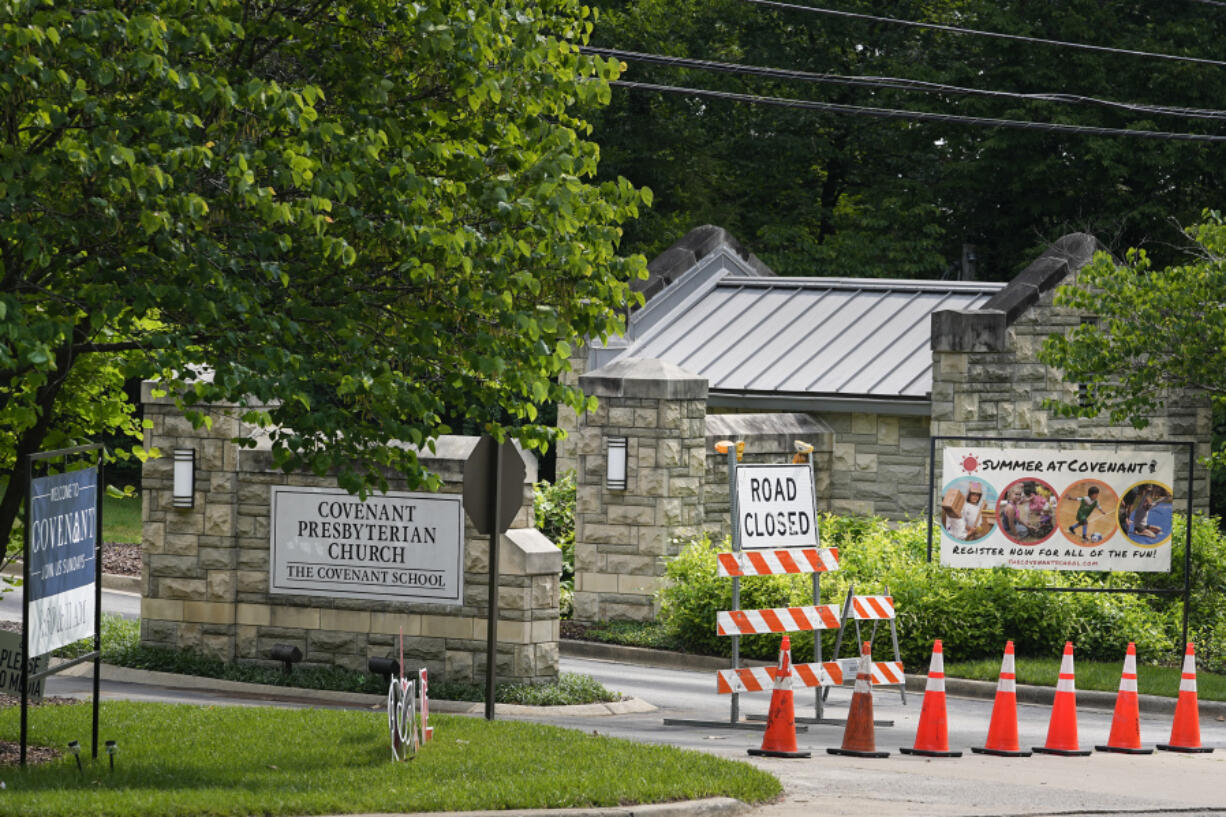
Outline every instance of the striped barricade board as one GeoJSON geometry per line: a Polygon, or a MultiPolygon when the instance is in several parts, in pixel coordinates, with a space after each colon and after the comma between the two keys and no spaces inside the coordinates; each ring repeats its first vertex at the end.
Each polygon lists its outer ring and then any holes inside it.
{"type": "MultiPolygon", "coordinates": [[[[717,692],[720,694],[769,691],[773,690],[774,679],[777,673],[777,666],[718,670],[717,675],[717,692]]],[[[819,687],[839,684],[842,674],[837,662],[825,662],[821,664],[814,663],[792,664],[792,679],[794,684],[803,687],[819,687]]]]}
{"type": "Polygon", "coordinates": [[[839,605],[811,605],[807,606],[750,610],[721,611],[717,613],[717,635],[726,636],[818,630],[840,627],[839,605]]]}
{"type": "MultiPolygon", "coordinates": [[[[905,685],[905,678],[902,661],[887,661],[871,662],[870,682],[874,685],[905,685]]],[[[841,658],[826,664],[838,664],[840,670],[837,674],[832,670],[828,671],[832,678],[838,678],[834,685],[852,685],[856,681],[860,658],[841,658]]]]}
{"type": "MultiPolygon", "coordinates": [[[[854,683],[859,665],[859,659],[849,658],[830,662],[797,664],[792,666],[792,678],[795,685],[808,688],[817,687],[849,685],[854,683]]],[[[777,670],[776,666],[717,670],[717,690],[719,694],[772,691],[777,670]]],[[[888,686],[905,683],[902,663],[897,661],[872,663],[870,680],[872,684],[888,686]]]]}
{"type": "Polygon", "coordinates": [[[854,596],[852,600],[850,617],[859,620],[891,620],[895,618],[895,611],[892,596],[854,596]]]}
{"type": "Polygon", "coordinates": [[[779,549],[744,550],[735,553],[729,552],[717,554],[718,577],[818,573],[832,571],[839,569],[839,556],[837,548],[785,548],[779,549]]]}

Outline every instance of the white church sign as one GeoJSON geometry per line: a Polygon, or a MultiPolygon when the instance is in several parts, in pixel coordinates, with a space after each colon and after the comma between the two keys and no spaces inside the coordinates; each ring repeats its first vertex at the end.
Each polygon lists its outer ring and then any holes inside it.
{"type": "Polygon", "coordinates": [[[464,517],[461,496],[394,492],[373,495],[364,500],[339,489],[272,486],[271,501],[270,594],[318,595],[462,605],[463,589],[464,517]]]}

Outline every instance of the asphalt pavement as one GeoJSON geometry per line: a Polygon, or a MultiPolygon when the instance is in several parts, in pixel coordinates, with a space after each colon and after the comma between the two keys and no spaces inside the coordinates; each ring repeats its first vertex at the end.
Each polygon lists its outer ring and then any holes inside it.
{"type": "MultiPolygon", "coordinates": [[[[715,694],[713,671],[648,666],[617,661],[562,657],[562,671],[587,674],[643,704],[616,714],[597,708],[500,707],[497,717],[539,721],[639,741],[672,745],[750,762],[779,776],[786,791],[782,801],[753,809],[752,817],[812,817],[816,813],[887,815],[894,817],[1105,814],[1191,814],[1226,816],[1226,716],[1201,716],[1202,742],[1219,750],[1211,754],[1134,756],[1099,753],[1083,758],[1038,756],[1012,759],[971,754],[968,747],[983,744],[992,708],[991,699],[948,697],[947,706],[951,748],[964,750],[962,758],[938,759],[901,755],[897,749],[913,744],[923,697],[911,693],[905,706],[896,689],[874,693],[875,717],[894,721],[894,726],[875,729],[877,747],[892,753],[888,759],[861,759],[829,755],[825,749],[841,745],[842,727],[814,724],[796,735],[799,748],[813,753],[810,759],[756,758],[746,752],[761,745],[761,732],[710,725],[665,725],[663,720],[723,722],[729,720],[729,698],[715,694]]],[[[235,705],[330,706],[375,710],[382,719],[381,695],[328,698],[307,691],[264,688],[113,670],[101,689],[103,697],[235,705]]],[[[1019,704],[1019,733],[1023,747],[1044,744],[1051,707],[1019,704]]],[[[1077,715],[1082,747],[1105,741],[1111,726],[1111,709],[1081,706],[1077,715]]],[[[1141,737],[1148,746],[1169,738],[1170,714],[1146,713],[1141,716],[1141,737]]],[[[48,680],[48,694],[89,695],[88,678],[56,676],[48,680]]],[[[729,814],[730,804],[700,801],[689,811],[674,803],[670,815],[729,814]]],[[[845,718],[851,690],[833,689],[824,715],[845,718]]],[[[766,715],[770,695],[742,695],[741,713],[766,715]]],[[[813,691],[796,691],[796,715],[801,718],[814,714],[813,691]]],[[[432,703],[434,711],[466,711],[477,716],[481,706],[432,703]]],[[[625,809],[584,812],[609,817],[626,814],[625,809]]]]}
{"type": "MultiPolygon", "coordinates": [[[[910,692],[905,706],[896,690],[874,692],[875,717],[894,721],[894,726],[875,729],[877,747],[892,754],[883,760],[830,756],[825,749],[841,745],[842,727],[812,724],[796,735],[799,748],[813,753],[810,759],[757,758],[746,753],[761,744],[761,731],[725,728],[730,715],[730,698],[715,694],[714,671],[693,658],[627,650],[613,653],[617,660],[562,656],[561,670],[586,674],[642,703],[620,709],[499,707],[498,717],[540,721],[639,741],[672,745],[750,762],[779,776],[786,793],[780,802],[752,809],[752,817],[812,817],[816,814],[858,814],[889,817],[987,817],[1098,814],[1138,815],[1176,814],[1226,816],[1226,706],[1203,703],[1200,723],[1203,743],[1218,751],[1194,755],[1159,753],[1141,756],[1098,753],[1085,757],[1000,758],[969,753],[969,748],[984,742],[993,704],[983,685],[965,688],[966,698],[951,691],[946,704],[951,748],[965,751],[962,758],[928,758],[898,754],[898,748],[913,745],[923,698],[921,691],[910,692]],[[708,723],[664,725],[664,720],[708,723]]],[[[102,686],[102,697],[234,705],[331,706],[376,710],[382,719],[381,696],[331,697],[307,691],[257,687],[110,669],[102,686]]],[[[1105,742],[1111,726],[1111,695],[1081,692],[1078,697],[1078,726],[1082,748],[1105,742]]],[[[684,817],[729,815],[738,805],[724,801],[701,801],[664,807],[570,811],[573,815],[684,817]]],[[[1019,703],[1019,736],[1024,747],[1044,744],[1050,714],[1049,704],[1019,703]]],[[[1168,740],[1171,713],[1147,708],[1140,717],[1141,737],[1147,746],[1168,740]]],[[[47,694],[88,696],[91,684],[87,677],[56,675],[47,680],[47,694]]],[[[105,609],[138,617],[139,595],[106,591],[105,609]]],[[[834,689],[824,713],[827,718],[845,718],[850,697],[849,689],[834,689]]],[[[740,696],[741,714],[766,716],[769,693],[740,696]]],[[[797,689],[794,698],[797,718],[814,715],[814,692],[797,689]]],[[[479,712],[482,707],[431,702],[435,711],[479,712]]],[[[0,617],[20,618],[19,600],[14,617],[12,595],[0,602],[0,617]]]]}

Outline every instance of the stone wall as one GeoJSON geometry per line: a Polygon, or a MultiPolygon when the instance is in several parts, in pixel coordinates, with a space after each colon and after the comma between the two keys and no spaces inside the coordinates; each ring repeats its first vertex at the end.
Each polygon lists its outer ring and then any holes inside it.
{"type": "MultiPolygon", "coordinates": [[[[212,428],[194,429],[167,398],[154,398],[145,384],[146,446],[156,446],[164,456],[146,462],[143,473],[144,553],[141,643],[196,650],[227,661],[269,662],[268,651],[275,642],[300,647],[306,664],[331,664],[364,671],[370,656],[395,656],[397,636],[403,629],[406,664],[427,667],[435,678],[465,682],[481,680],[485,672],[488,607],[488,537],[477,535],[466,518],[463,605],[444,605],[269,593],[270,495],[272,485],[336,488],[335,479],[276,470],[267,449],[241,449],[232,441],[243,429],[225,406],[211,407],[212,428]],[[195,507],[186,509],[172,507],[172,452],[174,447],[197,450],[195,507]]],[[[535,458],[528,454],[524,506],[500,543],[498,678],[530,682],[557,678],[558,670],[558,586],[561,552],[532,526],[532,484],[536,478],[535,458]]],[[[461,493],[464,463],[477,438],[442,438],[433,457],[423,452],[422,463],[445,481],[444,493],[461,493]]],[[[407,490],[407,486],[392,479],[390,490],[407,490]]]]}
{"type": "MultiPolygon", "coordinates": [[[[1195,442],[1196,457],[1206,456],[1210,450],[1212,411],[1204,394],[1178,394],[1163,413],[1153,417],[1148,428],[1138,429],[1102,416],[1091,420],[1059,417],[1042,405],[1046,399],[1077,401],[1078,384],[1064,381],[1060,373],[1041,363],[1036,356],[1046,337],[1055,332],[1065,332],[1092,317],[1053,304],[1057,285],[1075,281],[1080,268],[1089,261],[1098,245],[1091,235],[1075,234],[1060,241],[1023,272],[1009,286],[976,312],[939,312],[934,317],[932,341],[934,372],[931,433],[936,436],[1034,436],[1034,445],[1041,445],[1044,437],[1101,439],[1127,448],[1128,441],[1182,440],[1195,442]]],[[[1206,469],[1196,467],[1192,494],[1195,509],[1208,510],[1209,488],[1206,469]]],[[[1176,453],[1176,496],[1187,497],[1187,449],[1180,445],[1176,453]]]]}

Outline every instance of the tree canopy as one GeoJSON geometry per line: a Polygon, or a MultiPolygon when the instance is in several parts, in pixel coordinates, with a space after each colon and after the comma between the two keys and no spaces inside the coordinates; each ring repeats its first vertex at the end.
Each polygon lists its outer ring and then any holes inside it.
{"type": "MultiPolygon", "coordinates": [[[[1129,421],[1142,428],[1155,411],[1191,390],[1207,394],[1219,412],[1226,408],[1226,223],[1219,212],[1209,211],[1202,222],[1186,230],[1193,249],[1182,263],[1155,269],[1145,250],[1131,249],[1120,264],[1109,253],[1101,252],[1082,270],[1076,283],[1060,287],[1055,302],[1099,317],[1096,322],[1084,322],[1065,335],[1051,335],[1040,351],[1040,360],[1063,370],[1066,381],[1087,384],[1079,402],[1061,407],[1070,416],[1092,417],[1105,412],[1115,421],[1129,421]]],[[[1226,465],[1226,453],[1220,444],[1213,457],[1217,466],[1226,465]]]]}
{"type": "Polygon", "coordinates": [[[0,1],[0,479],[0,541],[7,540],[25,490],[14,470],[24,454],[113,431],[138,432],[120,386],[126,378],[159,377],[186,405],[226,400],[269,429],[277,462],[286,468],[337,469],[342,486],[356,491],[382,483],[385,468],[399,470],[413,484],[432,484],[413,452],[389,441],[428,446],[454,416],[539,446],[556,432],[536,420],[537,406],[549,400],[580,406],[583,394],[556,382],[576,339],[616,331],[643,258],[618,255],[621,226],[649,196],[622,178],[594,181],[599,153],[582,113],[606,103],[618,63],[578,54],[593,18],[577,0],[400,3],[392,0],[280,3],[268,0],[0,1]]]}
{"type": "MultiPolygon", "coordinates": [[[[653,255],[702,222],[726,227],[777,272],[796,275],[938,277],[955,272],[967,244],[975,250],[979,278],[1006,281],[1056,238],[1073,231],[1091,232],[1115,251],[1142,245],[1162,264],[1176,259],[1180,224],[1192,223],[1226,188],[1226,145],[872,118],[615,87],[612,105],[592,117],[605,157],[601,170],[651,187],[657,199],[653,209],[627,229],[628,246],[653,255]]],[[[818,14],[740,0],[601,0],[602,15],[592,38],[597,46],[822,74],[818,82],[627,61],[626,80],[846,105],[1120,129],[1225,134],[1226,69],[1219,65],[1182,62],[901,26],[895,23],[818,14]],[[1200,112],[1160,112],[1155,105],[1210,109],[1200,112]],[[1138,103],[1130,108],[1098,103],[1092,99],[1138,103]]],[[[836,10],[1047,39],[1214,59],[1226,34],[1226,9],[1192,3],[993,0],[842,0],[836,10]]]]}

